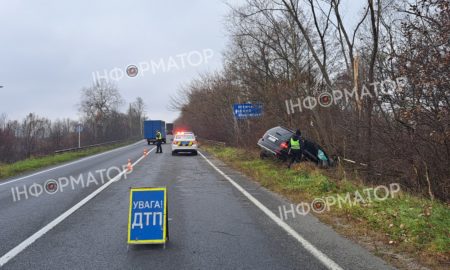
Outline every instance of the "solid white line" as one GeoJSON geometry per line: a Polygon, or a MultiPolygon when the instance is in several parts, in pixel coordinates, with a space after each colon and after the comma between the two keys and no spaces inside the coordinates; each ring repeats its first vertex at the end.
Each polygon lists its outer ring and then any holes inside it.
{"type": "MultiPolygon", "coordinates": [[[[4,265],[10,260],[16,256],[34,242],[56,226],[88,202],[106,188],[113,183],[119,180],[122,175],[128,171],[124,170],[112,179],[97,189],[75,205],[59,216],[48,224],[32,235],[25,240],[17,246],[12,249],[0,258],[0,268],[4,265]]],[[[132,164],[133,167],[146,157],[144,155],[132,164]]],[[[157,148],[153,147],[149,152],[149,153],[157,148]]]]}
{"type": "Polygon", "coordinates": [[[298,233],[260,202],[232,179],[218,168],[200,152],[199,152],[202,157],[220,174],[226,179],[237,189],[277,224],[293,237],[309,252],[315,257],[328,269],[339,270],[344,270],[339,265],[329,258],[322,252],[305,239],[298,233]]]}
{"type": "Polygon", "coordinates": [[[82,162],[93,158],[123,149],[127,147],[130,147],[142,142],[140,141],[135,143],[134,144],[125,146],[111,150],[91,156],[87,157],[62,165],[45,170],[41,171],[39,171],[30,175],[25,176],[0,183],[0,186],[6,185],[14,182],[18,181],[47,172],[51,171],[68,166],[82,162]]]}

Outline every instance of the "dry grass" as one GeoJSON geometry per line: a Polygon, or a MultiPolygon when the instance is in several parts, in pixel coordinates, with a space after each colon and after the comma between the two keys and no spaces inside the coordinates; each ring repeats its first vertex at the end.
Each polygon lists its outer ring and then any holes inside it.
{"type": "MultiPolygon", "coordinates": [[[[315,215],[324,222],[330,224],[339,232],[359,242],[378,255],[400,268],[407,269],[421,268],[413,258],[417,258],[420,263],[434,269],[449,269],[450,251],[450,209],[448,205],[438,202],[413,196],[407,193],[399,192],[398,196],[381,201],[367,200],[363,203],[351,204],[343,204],[339,207],[332,206],[329,211],[315,215]]],[[[258,152],[228,147],[209,146],[205,145],[207,151],[236,169],[241,171],[265,187],[286,197],[294,203],[310,202],[315,198],[323,198],[351,193],[353,202],[355,191],[364,194],[363,190],[370,187],[362,185],[359,179],[350,180],[343,178],[339,169],[327,170],[320,169],[309,163],[296,164],[291,170],[286,170],[286,164],[272,160],[260,160],[258,152]]]]}

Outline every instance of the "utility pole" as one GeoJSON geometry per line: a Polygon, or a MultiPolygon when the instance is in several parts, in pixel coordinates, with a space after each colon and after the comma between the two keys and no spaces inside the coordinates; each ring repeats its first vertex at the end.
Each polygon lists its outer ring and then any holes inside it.
{"type": "Polygon", "coordinates": [[[140,134],[142,138],[143,135],[143,120],[141,115],[139,115],[140,127],[140,134]]]}
{"type": "Polygon", "coordinates": [[[128,115],[129,121],[129,132],[130,136],[128,137],[132,137],[133,136],[132,123],[132,107],[130,102],[129,107],[128,115]]]}
{"type": "Polygon", "coordinates": [[[147,117],[144,111],[143,118],[141,120],[141,137],[145,136],[144,135],[143,122],[147,120],[147,117]]]}

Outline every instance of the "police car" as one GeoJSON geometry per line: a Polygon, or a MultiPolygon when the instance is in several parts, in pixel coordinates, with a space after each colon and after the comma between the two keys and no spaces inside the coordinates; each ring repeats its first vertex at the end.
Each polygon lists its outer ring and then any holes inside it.
{"type": "Polygon", "coordinates": [[[172,144],[172,155],[174,155],[180,152],[188,152],[197,155],[198,143],[194,134],[195,133],[189,132],[177,132],[174,136],[172,144]]]}

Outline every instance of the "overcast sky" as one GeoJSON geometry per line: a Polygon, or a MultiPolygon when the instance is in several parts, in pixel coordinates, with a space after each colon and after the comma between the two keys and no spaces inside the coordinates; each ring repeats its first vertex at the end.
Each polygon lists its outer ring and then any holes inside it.
{"type": "Polygon", "coordinates": [[[155,67],[132,78],[125,76],[116,82],[121,94],[127,103],[132,101],[138,96],[142,97],[147,106],[147,116],[153,119],[163,119],[171,123],[179,114],[168,110],[170,96],[175,94],[180,87],[196,77],[200,73],[220,69],[222,61],[221,56],[227,42],[227,34],[224,23],[228,8],[222,0],[179,0],[175,1],[135,0],[130,1],[96,0],[59,1],[17,0],[10,1],[0,0],[0,84],[5,87],[0,89],[0,113],[6,113],[9,119],[22,119],[29,111],[52,119],[68,117],[74,119],[79,119],[78,106],[82,88],[91,85],[95,73],[103,74],[117,68],[124,72],[129,64],[164,62],[165,68],[155,67]],[[199,57],[197,53],[207,50],[208,57],[199,57]],[[190,61],[185,61],[189,52],[191,57],[190,61]],[[170,60],[172,65],[167,71],[170,60]]]}

